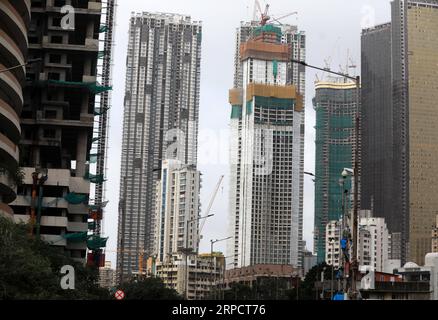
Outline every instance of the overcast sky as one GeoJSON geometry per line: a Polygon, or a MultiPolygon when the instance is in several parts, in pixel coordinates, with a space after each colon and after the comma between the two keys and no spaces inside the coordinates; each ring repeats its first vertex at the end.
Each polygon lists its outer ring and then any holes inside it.
{"type": "MultiPolygon", "coordinates": [[[[228,237],[228,170],[227,159],[230,106],[228,102],[228,91],[233,85],[233,72],[236,28],[240,25],[240,21],[247,21],[252,19],[254,0],[118,0],[114,64],[114,85],[111,114],[107,180],[107,198],[110,202],[107,208],[104,229],[105,236],[110,236],[107,253],[115,268],[116,256],[119,188],[123,106],[129,21],[132,12],[165,12],[191,15],[193,21],[203,21],[203,41],[202,48],[199,153],[199,168],[203,174],[201,198],[203,212],[207,207],[214,189],[221,175],[225,175],[224,183],[216,198],[212,211],[216,215],[205,223],[200,252],[210,252],[210,239],[220,239],[228,237]]],[[[347,66],[347,51],[352,61],[359,67],[355,70],[351,68],[351,73],[360,72],[360,29],[390,21],[390,0],[268,0],[271,7],[270,13],[278,17],[297,11],[298,15],[291,16],[281,22],[296,25],[307,34],[307,63],[325,67],[328,62],[333,70],[339,71],[341,66],[347,66]]],[[[306,75],[306,130],[305,171],[314,172],[315,163],[314,133],[315,117],[312,102],[314,95],[314,83],[317,74],[309,68],[306,75]]],[[[308,249],[313,249],[314,193],[314,186],[311,178],[306,176],[304,195],[304,238],[307,242],[308,249]]],[[[225,250],[225,243],[216,244],[215,250],[225,250]]],[[[263,7],[266,1],[259,0],[263,7]]]]}

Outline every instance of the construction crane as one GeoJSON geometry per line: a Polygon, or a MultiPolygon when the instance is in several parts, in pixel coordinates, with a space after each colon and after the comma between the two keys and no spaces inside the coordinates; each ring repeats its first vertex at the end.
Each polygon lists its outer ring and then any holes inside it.
{"type": "Polygon", "coordinates": [[[271,19],[282,25],[283,24],[279,21],[284,19],[293,15],[298,14],[298,12],[293,12],[282,16],[277,18],[273,17],[269,15],[269,10],[270,6],[271,5],[267,4],[266,5],[264,13],[261,8],[260,2],[257,0],[255,0],[254,11],[254,21],[257,21],[257,10],[261,16],[260,20],[260,24],[261,26],[265,26],[271,19]]]}
{"type": "MultiPolygon", "coordinates": [[[[222,175],[219,180],[217,184],[206,211],[204,215],[204,217],[207,217],[210,213],[212,207],[216,198],[217,194],[224,179],[224,175],[222,175]]],[[[198,246],[199,246],[199,242],[201,239],[201,235],[207,219],[203,219],[199,232],[198,246]]]]}
{"type": "Polygon", "coordinates": [[[254,17],[256,21],[256,15],[257,9],[261,16],[260,25],[263,26],[267,24],[267,23],[271,18],[268,14],[269,8],[269,4],[266,4],[266,5],[264,13],[261,8],[260,2],[257,0],[255,0],[255,4],[254,17]]]}

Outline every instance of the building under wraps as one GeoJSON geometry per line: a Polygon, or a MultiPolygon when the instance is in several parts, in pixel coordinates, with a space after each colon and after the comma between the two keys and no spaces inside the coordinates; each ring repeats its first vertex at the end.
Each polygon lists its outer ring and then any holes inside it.
{"type": "Polygon", "coordinates": [[[233,236],[228,245],[228,255],[234,257],[234,269],[259,264],[275,264],[301,266],[302,262],[303,166],[304,144],[304,108],[303,101],[305,78],[303,69],[291,63],[291,59],[305,60],[305,35],[295,27],[270,25],[260,26],[254,23],[243,23],[237,32],[237,40],[234,88],[230,90],[231,118],[231,140],[230,223],[230,232],[233,236]]]}
{"type": "Polygon", "coordinates": [[[24,184],[17,189],[17,198],[11,205],[15,213],[15,221],[31,222],[31,233],[64,250],[69,256],[81,262],[85,262],[88,248],[90,264],[99,265],[104,262],[102,250],[106,245],[106,238],[101,237],[101,223],[105,206],[103,190],[105,179],[105,162],[111,83],[111,63],[115,0],[75,1],[31,0],[31,19],[28,35],[29,59],[42,59],[28,67],[21,120],[21,147],[20,164],[24,172],[24,184]],[[94,187],[95,194],[90,196],[94,187]]]}
{"type": "Polygon", "coordinates": [[[350,177],[345,179],[341,176],[345,168],[354,168],[355,143],[356,139],[355,130],[355,118],[357,110],[357,89],[355,83],[343,78],[331,78],[325,81],[316,82],[316,95],[314,99],[314,106],[316,113],[316,127],[315,188],[315,250],[318,256],[318,263],[326,262],[327,252],[332,248],[327,248],[326,237],[327,225],[333,221],[338,221],[347,214],[352,206],[351,199],[352,181],[350,177]]]}

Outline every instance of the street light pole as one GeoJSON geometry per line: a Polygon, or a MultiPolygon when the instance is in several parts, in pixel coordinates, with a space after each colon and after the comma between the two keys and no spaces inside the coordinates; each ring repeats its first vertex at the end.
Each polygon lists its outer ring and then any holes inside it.
{"type": "Polygon", "coordinates": [[[354,164],[354,190],[353,213],[352,219],[353,223],[353,248],[352,252],[351,275],[351,295],[352,299],[356,299],[357,295],[356,282],[356,277],[358,269],[357,256],[357,235],[358,217],[359,189],[358,185],[359,181],[359,152],[360,142],[359,138],[360,124],[360,108],[359,110],[361,93],[361,80],[360,76],[354,77],[343,73],[332,71],[327,68],[322,68],[308,64],[304,61],[292,59],[291,62],[299,64],[303,66],[340,76],[354,81],[356,84],[357,95],[356,100],[355,133],[355,141],[354,164]]]}
{"type": "Polygon", "coordinates": [[[230,239],[233,237],[228,237],[223,239],[217,240],[210,240],[211,244],[211,254],[210,259],[211,263],[210,272],[210,277],[211,289],[216,281],[216,277],[215,276],[213,281],[213,252],[214,244],[217,243],[225,241],[230,239]]]}

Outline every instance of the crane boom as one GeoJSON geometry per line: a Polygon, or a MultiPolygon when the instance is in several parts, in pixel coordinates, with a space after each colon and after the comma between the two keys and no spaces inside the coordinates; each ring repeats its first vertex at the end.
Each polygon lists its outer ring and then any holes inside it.
{"type": "MultiPolygon", "coordinates": [[[[224,175],[222,175],[219,180],[216,186],[216,187],[206,211],[204,217],[207,217],[210,213],[212,207],[216,198],[216,197],[221,185],[224,178],[224,175]]],[[[200,229],[199,233],[201,236],[201,234],[206,222],[206,219],[203,219],[200,229]]]]}

